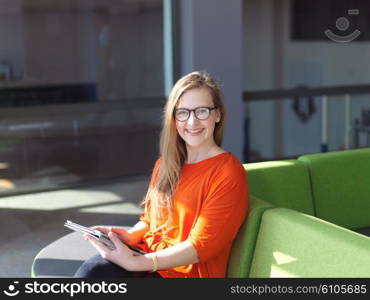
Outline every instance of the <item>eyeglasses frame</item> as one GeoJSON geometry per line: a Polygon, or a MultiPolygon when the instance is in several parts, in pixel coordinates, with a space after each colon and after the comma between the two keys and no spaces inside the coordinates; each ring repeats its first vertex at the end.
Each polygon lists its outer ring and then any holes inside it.
{"type": "Polygon", "coordinates": [[[200,106],[193,109],[189,109],[185,108],[174,109],[174,118],[179,122],[185,122],[189,120],[192,111],[194,114],[194,116],[197,120],[202,121],[207,120],[211,114],[212,110],[219,108],[215,106],[215,107],[200,106]],[[209,114],[207,118],[205,119],[199,119],[196,115],[195,111],[200,108],[205,108],[209,110],[209,114]],[[179,110],[184,110],[188,111],[189,115],[188,115],[187,119],[181,121],[176,118],[176,112],[179,110]]]}

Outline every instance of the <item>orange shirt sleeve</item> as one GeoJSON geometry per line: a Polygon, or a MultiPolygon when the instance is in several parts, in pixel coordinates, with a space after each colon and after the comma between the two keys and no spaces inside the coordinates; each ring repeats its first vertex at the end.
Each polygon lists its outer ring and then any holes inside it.
{"type": "MultiPolygon", "coordinates": [[[[154,165],[150,180],[149,187],[152,187],[154,184],[157,178],[160,162],[160,158],[158,158],[154,165]]],[[[150,219],[148,213],[148,207],[150,200],[151,199],[146,199],[146,203],[144,208],[144,212],[140,214],[139,219],[139,220],[144,222],[150,225],[150,219]]]]}
{"type": "Polygon", "coordinates": [[[203,262],[215,255],[225,247],[231,244],[238,231],[240,226],[244,219],[248,208],[248,190],[245,171],[241,165],[234,164],[223,169],[214,178],[210,188],[203,202],[201,210],[196,222],[189,235],[188,240],[197,250],[200,262],[203,262]]]}

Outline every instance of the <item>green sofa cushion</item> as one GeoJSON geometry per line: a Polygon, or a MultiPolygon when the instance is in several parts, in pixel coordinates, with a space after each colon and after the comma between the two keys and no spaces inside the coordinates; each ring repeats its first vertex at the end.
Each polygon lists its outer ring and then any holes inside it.
{"type": "Polygon", "coordinates": [[[282,208],[274,208],[268,210],[263,214],[251,268],[250,277],[366,277],[370,277],[370,238],[311,216],[288,209],[282,208]]]}
{"type": "Polygon", "coordinates": [[[227,277],[239,277],[244,278],[249,276],[250,267],[251,265],[260,224],[261,219],[262,215],[265,210],[273,207],[272,205],[264,201],[249,195],[249,208],[248,215],[245,221],[241,227],[233,243],[229,259],[227,274],[227,277]]]}
{"type": "Polygon", "coordinates": [[[317,217],[350,229],[358,229],[370,226],[370,148],[366,149],[343,151],[306,155],[299,157],[299,161],[306,163],[309,169],[311,179],[313,196],[317,217]]]}
{"type": "Polygon", "coordinates": [[[271,161],[265,162],[244,164],[244,167],[247,173],[249,188],[249,193],[252,195],[269,202],[278,207],[284,207],[293,209],[308,214],[314,215],[314,209],[307,166],[302,162],[295,160],[283,160],[281,161],[271,161]]]}

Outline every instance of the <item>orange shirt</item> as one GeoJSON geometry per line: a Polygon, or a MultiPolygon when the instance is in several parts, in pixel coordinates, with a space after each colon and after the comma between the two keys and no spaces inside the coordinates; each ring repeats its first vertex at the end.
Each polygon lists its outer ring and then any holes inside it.
{"type": "MultiPolygon", "coordinates": [[[[198,252],[199,262],[195,264],[177,267],[172,269],[158,271],[162,277],[175,277],[179,278],[190,277],[200,278],[217,277],[225,277],[228,259],[233,239],[236,235],[241,224],[245,218],[248,206],[248,194],[245,170],[237,159],[230,153],[226,152],[193,164],[184,164],[181,171],[179,184],[173,196],[174,218],[174,227],[165,237],[161,230],[154,232],[149,230],[143,237],[143,249],[150,253],[161,250],[186,240],[192,244],[198,252]]],[[[157,174],[160,159],[156,162],[152,175],[151,184],[157,174]]],[[[146,209],[139,219],[145,222],[150,223],[146,209]]]]}

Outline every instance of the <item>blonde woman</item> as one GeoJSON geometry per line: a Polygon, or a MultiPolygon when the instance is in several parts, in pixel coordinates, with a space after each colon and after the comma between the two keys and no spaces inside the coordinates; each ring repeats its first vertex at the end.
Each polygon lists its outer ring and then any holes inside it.
{"type": "Polygon", "coordinates": [[[179,79],[172,89],[165,107],[163,124],[160,142],[160,157],[154,166],[150,183],[144,202],[145,209],[138,223],[130,230],[112,227],[99,227],[98,229],[107,234],[116,246],[114,251],[94,239],[85,236],[101,254],[86,261],[76,273],[74,277],[163,277],[192,278],[225,277],[228,259],[232,242],[246,215],[248,204],[248,192],[245,172],[239,161],[230,153],[223,150],[221,146],[226,117],[223,95],[218,85],[206,72],[193,72],[179,79]],[[137,247],[145,251],[145,255],[135,255],[124,243],[137,247]]]}

